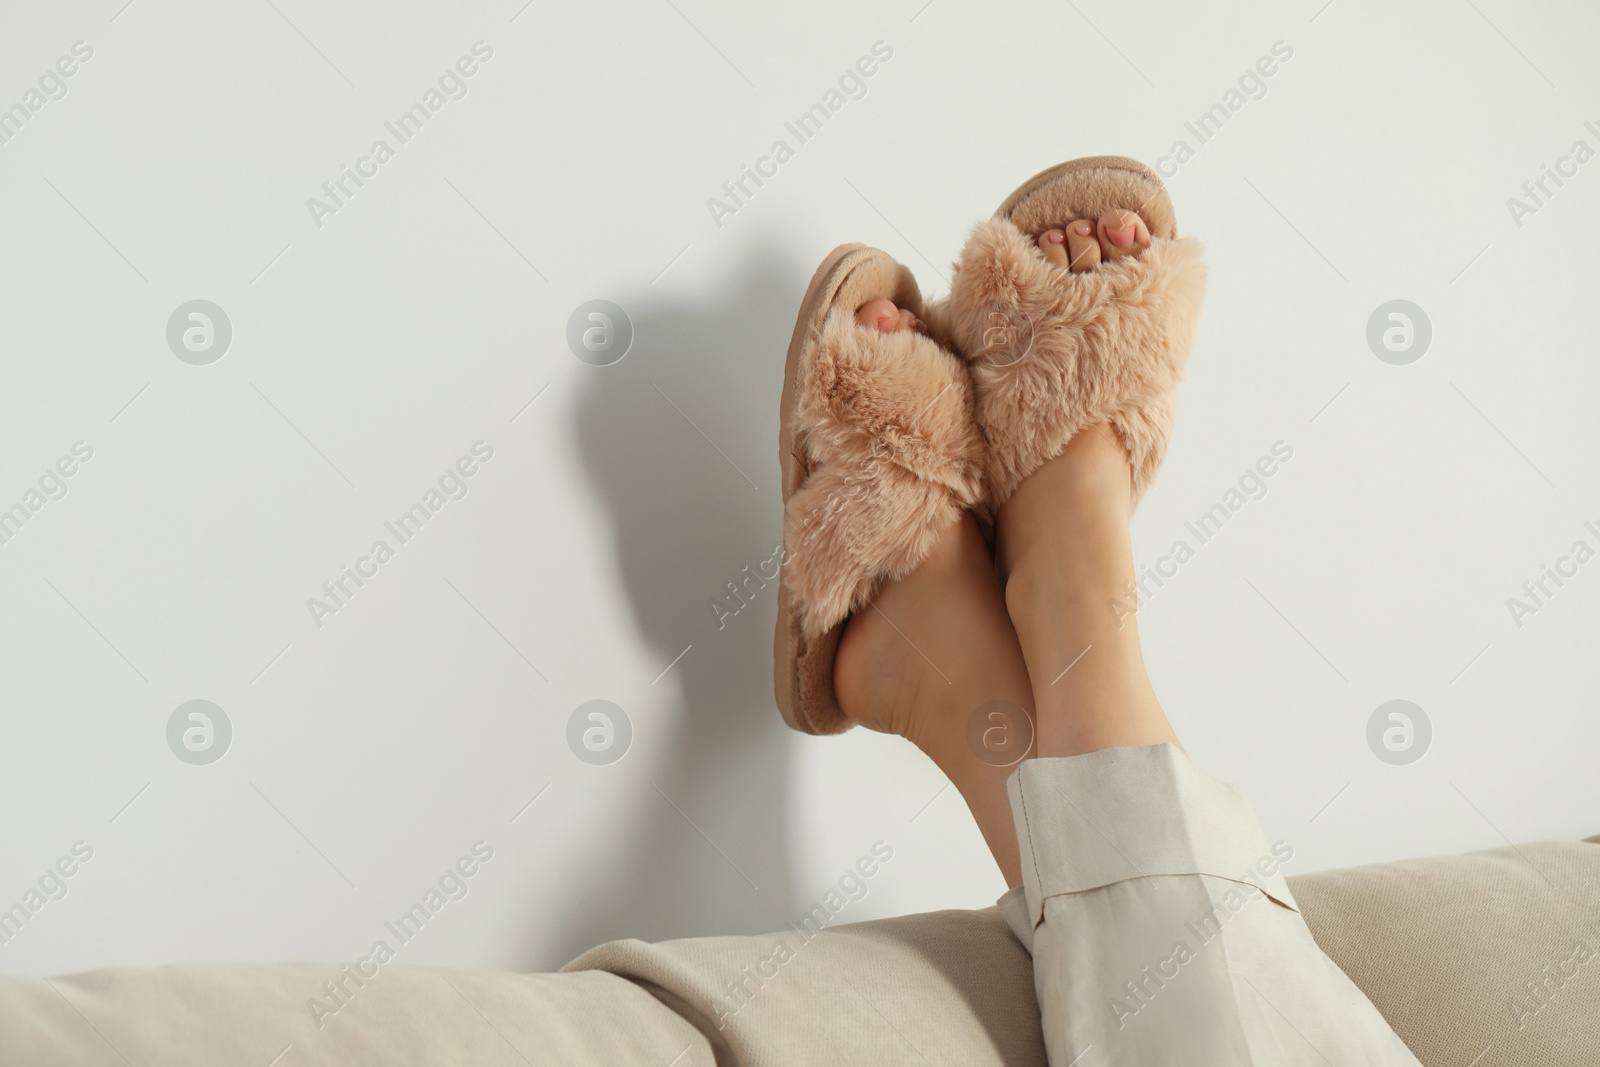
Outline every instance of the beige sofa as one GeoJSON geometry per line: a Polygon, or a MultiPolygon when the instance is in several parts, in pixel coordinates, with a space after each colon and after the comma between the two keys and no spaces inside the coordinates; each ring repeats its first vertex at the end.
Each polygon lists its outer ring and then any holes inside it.
{"type": "MultiPolygon", "coordinates": [[[[147,971],[105,970],[62,978],[0,980],[0,1060],[6,1067],[383,1065],[387,1067],[573,1065],[1045,1065],[1029,958],[993,908],[908,916],[803,933],[693,939],[656,944],[625,940],[597,947],[554,975],[522,975],[383,966],[366,978],[326,963],[171,966],[147,971]]],[[[1426,1067],[1574,1067],[1600,1064],[1600,837],[1587,842],[1553,842],[1322,873],[1291,879],[1292,890],[1320,944],[1373,1001],[1426,1067]]]]}

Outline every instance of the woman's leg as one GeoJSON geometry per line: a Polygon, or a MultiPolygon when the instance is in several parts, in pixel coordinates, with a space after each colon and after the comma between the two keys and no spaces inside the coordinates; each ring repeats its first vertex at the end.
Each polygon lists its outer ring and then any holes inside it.
{"type": "Polygon", "coordinates": [[[1007,918],[1033,954],[1042,1025],[1052,1065],[1084,1063],[1339,1065],[1415,1065],[1416,1061],[1364,996],[1319,950],[1296,909],[1280,866],[1294,854],[1287,842],[1267,843],[1244,793],[1204,776],[1183,754],[1146,674],[1134,620],[1125,607],[1133,571],[1128,525],[1130,468],[1120,441],[1104,426],[1075,436],[1064,452],[1029,477],[1000,511],[998,550],[1007,574],[1006,599],[1034,686],[1039,758],[1024,763],[1009,784],[1026,890],[1003,901],[1007,918]]]}
{"type": "MultiPolygon", "coordinates": [[[[1008,609],[1030,676],[1036,711],[1038,757],[1025,761],[1008,781],[1024,888],[1005,897],[1001,910],[1034,956],[1036,989],[1049,1059],[1057,1067],[1083,1063],[1339,1065],[1416,1063],[1368,1001],[1319,950],[1296,909],[1280,865],[1294,854],[1286,842],[1267,843],[1245,794],[1204,775],[1184,755],[1147,674],[1131,604],[1135,574],[1129,532],[1134,475],[1125,444],[1108,425],[1077,432],[1060,453],[1031,472],[999,509],[997,550],[1008,609]]],[[[1150,240],[1132,213],[1114,213],[1093,226],[1079,221],[1039,238],[1044,258],[1079,273],[1145,250],[1150,240]]]]}
{"type": "Polygon", "coordinates": [[[841,708],[858,725],[907,737],[929,757],[961,792],[1009,886],[1021,884],[1017,840],[1005,782],[1012,769],[985,761],[968,741],[968,724],[980,708],[998,701],[1017,718],[1032,715],[1033,704],[1028,675],[989,552],[975,519],[969,513],[945,532],[927,559],[907,577],[885,582],[867,608],[852,617],[841,640],[835,663],[835,686],[841,708]]]}
{"type": "Polygon", "coordinates": [[[1416,1061],[1360,991],[1321,953],[1297,911],[1280,867],[1294,852],[1286,842],[1266,843],[1250,803],[1240,791],[1204,776],[1182,753],[1145,670],[1135,621],[1126,606],[1134,573],[1128,527],[1130,470],[1122,444],[1106,426],[1075,436],[1063,453],[1029,477],[1000,512],[998,551],[1007,574],[1006,599],[1034,686],[1039,758],[1024,763],[1010,784],[1026,892],[1006,902],[1008,916],[1034,955],[1042,1024],[1052,1064],[1083,1062],[1162,1064],[1227,1063],[1415,1065],[1416,1061]]]}

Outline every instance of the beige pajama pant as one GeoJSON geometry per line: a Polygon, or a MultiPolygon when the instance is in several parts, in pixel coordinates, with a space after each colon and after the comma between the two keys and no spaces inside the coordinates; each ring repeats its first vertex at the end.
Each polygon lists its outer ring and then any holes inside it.
{"type": "Polygon", "coordinates": [[[1012,929],[1031,953],[1046,1045],[1051,1067],[1194,1067],[1334,1067],[1419,1064],[1371,1003],[1314,942],[1279,869],[1294,854],[1289,844],[1266,842],[1251,804],[1241,791],[1205,776],[1174,745],[1165,744],[1025,761],[1007,782],[1020,844],[1024,881],[998,902],[1012,929]]]}

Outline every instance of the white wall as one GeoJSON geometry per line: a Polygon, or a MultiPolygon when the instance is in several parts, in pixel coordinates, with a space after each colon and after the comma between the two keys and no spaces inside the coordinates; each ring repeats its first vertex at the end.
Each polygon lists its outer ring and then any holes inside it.
{"type": "Polygon", "coordinates": [[[301,0],[110,0],[64,5],[34,0],[0,15],[0,107],[16,102],[80,39],[94,53],[0,150],[1,506],[11,506],[78,440],[94,453],[1,549],[0,908],[19,901],[79,840],[94,853],[0,950],[0,971],[28,973],[206,959],[354,958],[480,839],[494,856],[399,954],[407,962],[549,969],[600,939],[759,931],[801,914],[876,840],[895,855],[839,920],[990,903],[1003,887],[956,796],[909,745],[879,736],[806,739],[783,730],[770,698],[771,588],[719,631],[708,602],[780,538],[775,414],[782,356],[804,281],[831,245],[857,239],[891,250],[937,294],[968,227],[1035,170],[1073,155],[1118,151],[1157,163],[1182,138],[1196,151],[1170,179],[1182,227],[1207,242],[1213,281],[1169,462],[1135,522],[1139,559],[1152,564],[1278,440],[1294,457],[1146,604],[1141,620],[1159,690],[1198,762],[1252,792],[1270,834],[1295,844],[1295,871],[1600,832],[1596,649],[1600,562],[1590,562],[1519,628],[1506,601],[1579,538],[1600,549],[1594,305],[1600,162],[1590,162],[1518,221],[1506,201],[1579,140],[1600,151],[1600,83],[1590,53],[1600,15],[1581,4],[1116,4],[747,5],[711,0],[322,5],[301,0]],[[494,457],[334,615],[314,624],[306,602],[479,440],[494,457]],[[564,341],[569,314],[596,297],[622,305],[637,336],[620,364],[586,366],[564,341]],[[625,708],[635,737],[620,763],[590,767],[567,748],[568,715],[593,698],[625,708]],[[1391,767],[1368,750],[1368,716],[1395,697],[1425,708],[1435,735],[1421,762],[1391,767]],[[174,308],[199,297],[224,309],[234,336],[221,360],[199,367],[176,359],[164,335],[174,308]],[[1392,298],[1425,308],[1434,338],[1420,362],[1389,366],[1368,350],[1367,318],[1392,298]],[[193,698],[224,708],[234,734],[223,759],[194,767],[167,747],[168,717],[193,698]],[[894,54],[814,139],[800,146],[784,128],[881,40],[894,54]],[[494,53],[408,144],[383,129],[480,40],[494,53]],[[1185,129],[1280,40],[1293,52],[1206,144],[1185,129]],[[795,156],[719,227],[706,200],[782,137],[795,156]],[[306,200],[383,136],[395,155],[318,227],[306,200]]]}

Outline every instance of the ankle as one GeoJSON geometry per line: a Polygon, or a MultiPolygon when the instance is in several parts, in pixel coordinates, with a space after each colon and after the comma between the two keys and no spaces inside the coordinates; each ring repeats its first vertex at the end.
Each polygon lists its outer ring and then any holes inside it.
{"type": "Polygon", "coordinates": [[[1007,612],[1020,633],[1037,633],[1042,626],[1053,626],[1071,619],[1075,628],[1085,628],[1092,633],[1123,629],[1132,621],[1133,611],[1128,605],[1136,602],[1133,561],[1126,523],[1115,520],[1089,523],[1081,520],[1038,531],[1022,543],[1009,563],[1004,589],[1007,612]]]}

